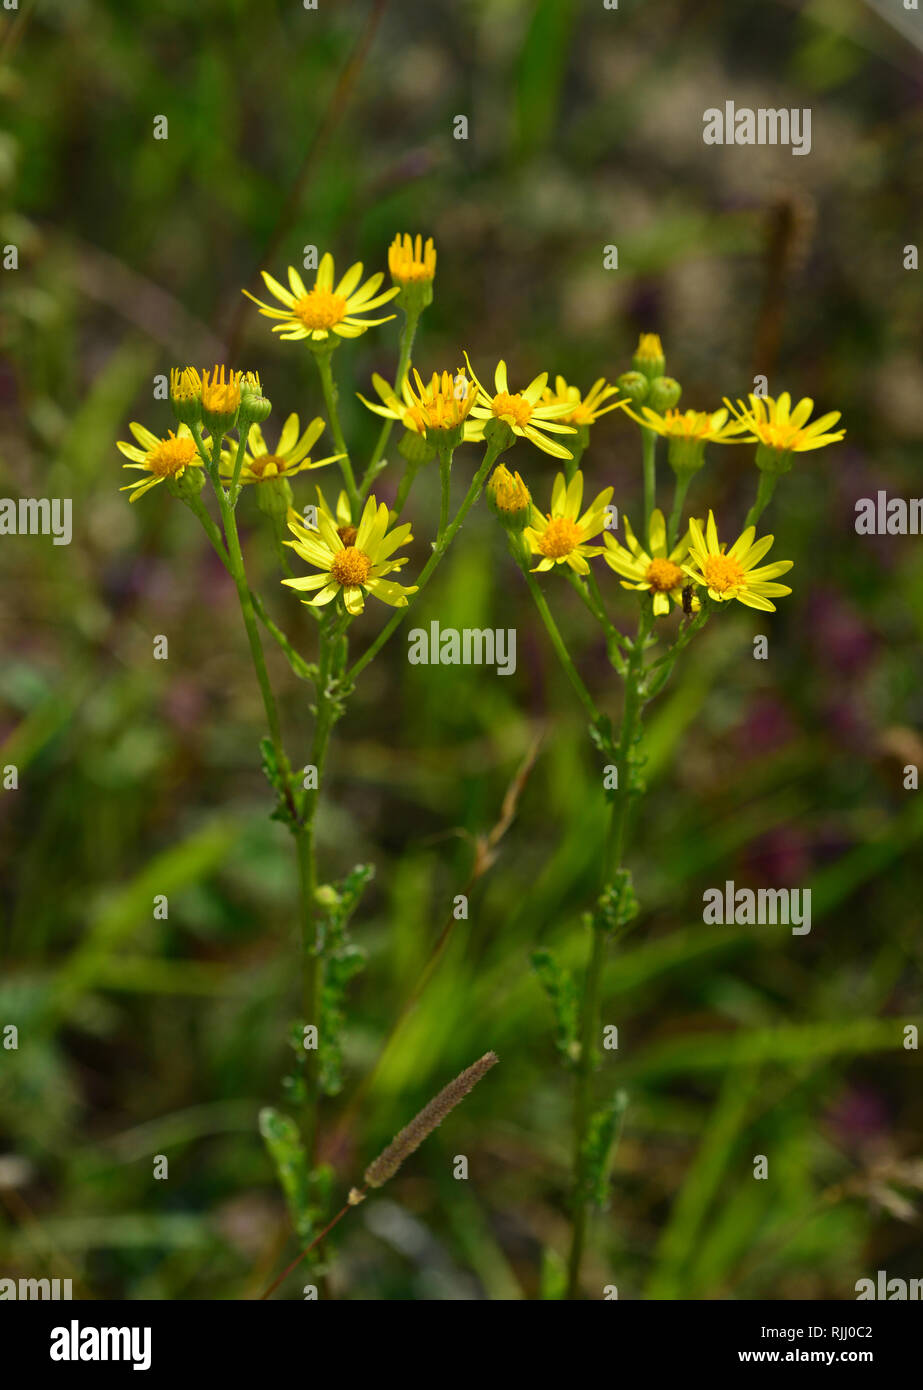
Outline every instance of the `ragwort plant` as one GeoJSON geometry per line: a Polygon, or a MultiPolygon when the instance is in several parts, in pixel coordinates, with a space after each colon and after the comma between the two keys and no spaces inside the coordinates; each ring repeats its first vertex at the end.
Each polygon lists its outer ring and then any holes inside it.
{"type": "MultiPolygon", "coordinates": [[[[608,822],[596,900],[583,917],[590,948],[582,981],[563,969],[547,950],[532,959],[554,1007],[560,1058],[574,1074],[572,1230],[566,1277],[556,1293],[579,1297],[590,1208],[605,1204],[614,1149],[627,1100],[618,1089],[599,1106],[595,1093],[604,957],[639,912],[627,859],[631,820],[644,789],[642,735],[645,707],[665,688],[681,655],[707,624],[739,603],[766,612],[790,589],[778,581],[792,563],[766,560],[774,537],[756,535],[756,525],[795,454],[842,439],[836,412],[811,421],[813,402],[756,396],[709,412],[677,409],[682,387],[667,375],[659,337],[643,334],[632,367],[613,386],[600,377],[587,393],[543,372],[521,389],[511,389],[505,361],[495,367],[492,389],[481,382],[470,363],[423,378],[410,364],[419,321],[432,299],[437,257],[431,238],[396,236],[388,252],[391,287],[356,263],[337,281],[332,255],[322,256],[311,287],[290,267],[287,285],[262,272],[272,303],[250,297],[283,340],[303,343],[314,359],[327,414],[302,430],[299,415],[289,414],[271,446],[261,428],[273,410],[257,373],[218,365],[211,371],[179,366],[170,373],[170,400],[177,427],[162,437],[133,422],[134,444],[118,443],[138,477],[127,486],[132,503],[161,483],[196,515],[236,588],[267,723],[262,766],[277,798],[273,814],[292,832],[300,889],[302,1019],[291,1029],[295,1066],[285,1085],[299,1122],[271,1107],[259,1119],[300,1241],[316,1257],[326,1232],[407,1155],[497,1059],[491,1053],[449,1085],[366,1171],[366,1182],[330,1220],[333,1173],[318,1161],[319,1102],[342,1088],[341,1044],[347,987],[364,962],[349,928],[373,869],[359,864],[339,883],[324,883],[317,864],[315,826],[329,743],[358,680],[414,606],[482,492],[505,529],[509,548],[589,725],[591,739],[605,762],[602,779],[608,822]],[[402,312],[394,383],[375,375],[363,403],[383,422],[361,475],[339,422],[335,361],[340,344],[397,317],[383,308],[402,312]],[[640,430],[643,513],[637,528],[623,516],[624,543],[617,540],[612,486],[585,504],[581,461],[597,419],[618,409],[640,430]],[[268,519],[286,586],[313,614],[317,635],[312,660],[302,656],[249,586],[236,518],[239,501],[249,492],[268,519]],[[743,533],[730,545],[720,540],[715,516],[684,518],[688,491],[710,444],[755,444],[759,484],[743,533]],[[624,687],[617,728],[584,684],[541,584],[547,574],[552,588],[565,578],[600,627],[612,668],[624,687]],[[279,646],[296,676],[312,686],[313,733],[309,765],[297,775],[286,752],[263,646],[266,637],[279,646]],[[413,526],[400,520],[421,467],[438,461],[442,504],[431,554],[413,583],[402,583],[413,526]],[[535,506],[527,483],[499,459],[523,440],[562,462],[545,513],[535,506]],[[395,423],[403,428],[398,450],[403,465],[393,508],[377,501],[373,489],[395,423]],[[359,655],[350,652],[350,628],[368,598],[395,610],[359,655]],[[450,483],[455,452],[468,443],[482,451],[460,507],[452,515],[450,483]],[[293,491],[310,471],[336,466],[343,486],[296,509],[293,491]],[[674,488],[668,517],[657,505],[657,442],[664,437],[674,488]],[[637,612],[635,632],[626,636],[610,616],[610,602],[624,591],[637,612]],[[316,460],[311,452],[328,425],[334,451],[316,460]],[[216,497],[217,521],[202,500],[207,481],[216,497]],[[680,626],[658,624],[678,610],[680,626]]],[[[413,996],[431,977],[432,958],[413,996]]]]}

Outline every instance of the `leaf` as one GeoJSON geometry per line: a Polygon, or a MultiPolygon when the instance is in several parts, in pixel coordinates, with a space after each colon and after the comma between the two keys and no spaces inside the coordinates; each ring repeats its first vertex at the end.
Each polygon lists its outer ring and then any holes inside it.
{"type": "Polygon", "coordinates": [[[310,1189],[306,1156],[296,1125],[290,1117],[271,1107],[265,1107],[259,1114],[260,1131],[274,1164],[296,1232],[300,1240],[306,1244],[311,1241],[314,1225],[314,1215],[311,1210],[310,1189]]]}
{"type": "Polygon", "coordinates": [[[608,1206],[609,1175],[616,1150],[628,1104],[628,1093],[619,1089],[607,1104],[591,1116],[582,1149],[582,1181],[578,1199],[584,1202],[592,1202],[601,1208],[608,1206]]]}
{"type": "Polygon", "coordinates": [[[576,982],[572,973],[562,968],[549,951],[542,949],[532,953],[531,960],[534,969],[551,1002],[557,1027],[555,1043],[566,1063],[573,1063],[579,1054],[578,1030],[579,1026],[579,997],[576,982]]]}
{"type": "Polygon", "coordinates": [[[318,1058],[320,1082],[326,1095],[336,1095],[342,1087],[342,1052],[341,1039],[345,1024],[345,1012],[343,1004],[347,987],[352,978],[363,969],[367,955],[359,946],[347,943],[325,957],[322,995],[318,1058]]]}

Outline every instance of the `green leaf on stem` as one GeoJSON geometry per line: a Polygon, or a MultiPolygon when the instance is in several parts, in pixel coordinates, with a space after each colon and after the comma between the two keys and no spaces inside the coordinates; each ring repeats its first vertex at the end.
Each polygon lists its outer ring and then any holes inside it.
{"type": "Polygon", "coordinates": [[[582,1150],[582,1184],[578,1199],[605,1208],[608,1204],[610,1174],[628,1103],[628,1093],[620,1089],[613,1096],[610,1101],[591,1116],[582,1150]]]}
{"type": "Polygon", "coordinates": [[[551,1002],[557,1027],[555,1043],[566,1064],[572,1064],[579,1057],[579,992],[573,974],[561,967],[549,951],[542,949],[532,953],[531,960],[534,969],[551,1002]]]}

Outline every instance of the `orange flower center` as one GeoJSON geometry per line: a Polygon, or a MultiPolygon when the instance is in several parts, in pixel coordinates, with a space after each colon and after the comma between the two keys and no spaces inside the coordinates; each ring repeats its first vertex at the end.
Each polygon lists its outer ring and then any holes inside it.
{"type": "Polygon", "coordinates": [[[538,538],[539,551],[548,558],[561,558],[571,553],[581,543],[583,536],[581,529],[574,521],[566,517],[550,519],[545,531],[538,538]]]}
{"type": "Polygon", "coordinates": [[[495,417],[510,420],[515,426],[523,427],[529,423],[532,415],[532,407],[520,392],[512,395],[507,392],[502,392],[494,397],[491,406],[492,412],[495,417]]]}
{"type": "Polygon", "coordinates": [[[372,565],[370,557],[351,544],[336,554],[331,565],[331,575],[342,586],[351,587],[363,584],[368,578],[372,565]]]}
{"type": "Polygon", "coordinates": [[[313,330],[330,328],[342,321],[346,312],[346,299],[327,290],[316,288],[295,303],[292,312],[302,321],[306,328],[313,330]]]}
{"type": "Polygon", "coordinates": [[[149,452],[145,461],[150,472],[159,477],[171,477],[180,475],[197,453],[195,442],[191,438],[185,437],[176,438],[171,431],[169,437],[161,442],[149,452]]]}
{"type": "Polygon", "coordinates": [[[703,573],[708,587],[720,593],[726,592],[730,589],[739,586],[744,582],[745,574],[742,568],[736,560],[726,555],[710,555],[706,558],[703,568],[703,573]]]}
{"type": "Polygon", "coordinates": [[[653,558],[648,566],[645,577],[651,592],[667,593],[673,591],[683,583],[683,572],[681,568],[670,560],[663,558],[653,558]]]}
{"type": "Polygon", "coordinates": [[[254,458],[251,462],[251,472],[260,479],[272,478],[284,474],[286,469],[286,460],[279,456],[270,454],[254,458]]]}
{"type": "Polygon", "coordinates": [[[358,530],[354,525],[349,524],[345,524],[336,528],[339,536],[345,547],[353,547],[357,538],[358,530]]]}

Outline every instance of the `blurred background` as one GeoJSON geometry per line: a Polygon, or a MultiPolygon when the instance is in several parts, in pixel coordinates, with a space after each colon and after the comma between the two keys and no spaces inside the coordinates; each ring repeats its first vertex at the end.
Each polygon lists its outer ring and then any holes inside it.
{"type": "MultiPolygon", "coordinates": [[[[0,1024],[19,1027],[19,1050],[0,1050],[0,1276],[73,1277],[75,1297],[252,1298],[296,1247],[256,1120],[261,1105],[280,1104],[293,1017],[297,886],[287,830],[272,820],[257,749],[264,722],[234,591],[189,512],[160,488],[129,508],[116,443],[135,419],[161,435],[173,422],[152,383],[174,363],[228,361],[259,370],[274,407],[270,439],[289,412],[323,413],[305,346],[279,342],[240,291],[301,261],[306,244],[379,270],[396,231],[429,233],[438,245],[437,289],[414,354],[421,373],[457,367],[466,348],[480,376],[504,356],[517,383],[545,369],[581,386],[628,369],[639,331],[659,331],[686,405],[705,409],[752,389],[754,376],[844,413],[845,443],[798,459],[768,516],[795,590],[770,620],[739,607],[698,639],[647,721],[648,786],[631,857],[642,914],[606,969],[604,1019],[620,1029],[597,1080],[599,1098],[624,1085],[631,1097],[608,1210],[594,1219],[585,1286],[617,1283],[621,1298],[852,1298],[860,1276],[921,1277],[921,1066],[902,1029],[921,1018],[920,792],[904,789],[904,766],[921,764],[923,556],[919,537],[857,537],[857,498],[918,495],[923,414],[920,272],[904,268],[905,246],[921,242],[922,20],[898,1],[622,0],[617,11],[575,0],[295,1],[26,0],[0,20],[0,245],[17,247],[18,267],[0,271],[0,494],[74,499],[73,544],[24,535],[0,538],[0,767],[18,767],[19,790],[0,791],[0,1024]],[[813,889],[812,934],[702,923],[702,893],[725,882],[813,889]],[[702,111],[725,104],[812,108],[813,151],[705,146],[702,111]],[[153,1155],[169,1157],[169,1181],[152,1180],[153,1155]],[[769,660],[752,660],[752,638],[769,635],[769,660]],[[753,1181],[756,1154],[769,1157],[769,1181],[753,1181]],[[156,635],[169,636],[169,661],[152,659],[156,635]]],[[[354,924],[368,964],[349,988],[343,1093],[323,1107],[338,1194],[437,1088],[490,1047],[502,1063],[377,1198],[350,1215],[337,1232],[330,1290],[349,1299],[539,1298],[566,1249],[572,1079],[556,1063],[551,1013],[528,958],[541,945],[580,967],[603,830],[597,755],[497,528],[478,506],[420,604],[415,622],[517,628],[517,671],[409,666],[402,633],[364,675],[333,743],[318,832],[324,877],[370,861],[378,870],[354,924]],[[459,892],[471,907],[385,1067],[358,1093],[459,892]],[[469,884],[478,849],[536,740],[541,741],[492,867],[469,884]],[[452,1179],[453,1155],[469,1156],[471,1180],[452,1179]]],[[[396,322],[337,352],[344,427],[361,457],[378,432],[353,393],[396,365],[396,322]]],[[[631,517],[641,497],[637,431],[616,411],[596,425],[582,467],[631,517]]],[[[247,494],[239,509],[252,584],[311,659],[314,624],[284,589],[263,517],[247,494]]],[[[715,447],[690,496],[735,536],[756,487],[751,449],[715,447]]],[[[597,701],[616,717],[620,693],[573,591],[554,575],[544,585],[597,701]]],[[[309,761],[308,689],[269,652],[292,762],[309,761]]],[[[439,510],[435,468],[414,488],[411,575],[423,564],[439,510]]],[[[510,458],[542,502],[556,473],[554,461],[522,444],[510,458]]],[[[389,615],[372,601],[353,629],[357,653],[389,615]]],[[[633,606],[605,569],[599,578],[626,629],[633,606]]],[[[457,453],[454,488],[460,500],[479,454],[457,453]]],[[[378,495],[392,499],[399,474],[394,441],[378,495]]],[[[312,501],[315,474],[296,479],[296,502],[312,501]]]]}

